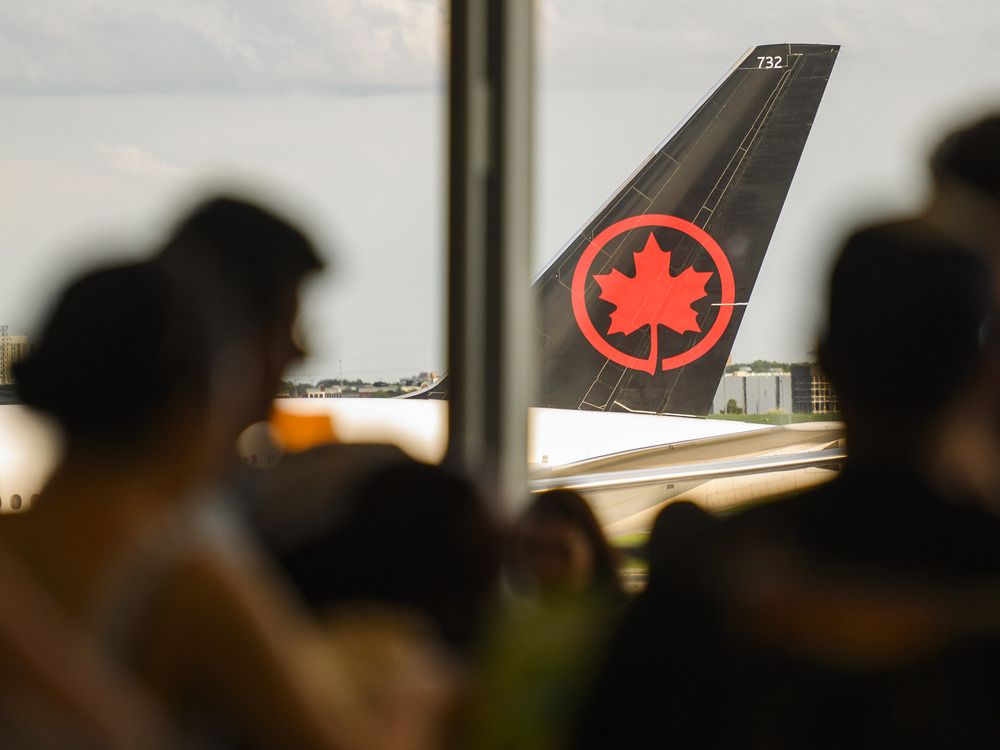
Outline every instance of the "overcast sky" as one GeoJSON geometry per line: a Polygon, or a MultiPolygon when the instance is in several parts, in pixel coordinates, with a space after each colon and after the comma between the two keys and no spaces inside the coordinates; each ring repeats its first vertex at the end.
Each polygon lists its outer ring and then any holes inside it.
{"type": "MultiPolygon", "coordinates": [[[[48,298],[71,274],[101,258],[142,251],[193,198],[218,185],[251,186],[302,218],[330,258],[333,272],[313,285],[306,300],[304,323],[316,354],[299,371],[304,376],[344,376],[391,378],[444,365],[443,203],[445,31],[443,7],[431,0],[78,0],[0,0],[0,320],[16,332],[33,330],[48,298]]],[[[744,52],[758,43],[787,42],[839,43],[842,49],[734,349],[734,358],[802,359],[811,350],[822,304],[823,279],[832,249],[846,226],[874,213],[916,207],[924,195],[926,154],[944,128],[1000,103],[1000,55],[995,47],[1000,8],[993,0],[965,0],[959,13],[928,0],[767,1],[707,0],[698,4],[648,0],[548,0],[540,1],[535,259],[538,266],[555,253],[744,52]]]]}

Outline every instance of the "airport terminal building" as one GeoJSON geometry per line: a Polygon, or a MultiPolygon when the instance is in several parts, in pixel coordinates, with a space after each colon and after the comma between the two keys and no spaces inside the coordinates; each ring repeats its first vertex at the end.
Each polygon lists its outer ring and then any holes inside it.
{"type": "Polygon", "coordinates": [[[722,413],[741,414],[764,414],[778,412],[790,413],[792,409],[792,375],[788,372],[770,372],[766,373],[738,372],[724,375],[714,396],[712,412],[716,414],[722,413]]]}
{"type": "Polygon", "coordinates": [[[772,371],[764,373],[745,371],[724,374],[713,399],[712,414],[742,414],[755,415],[773,413],[819,414],[838,415],[839,403],[826,377],[816,364],[797,364],[791,366],[790,371],[772,371]]]}
{"type": "Polygon", "coordinates": [[[23,335],[7,335],[6,326],[0,326],[0,385],[13,385],[13,366],[27,355],[30,350],[30,344],[27,337],[23,335]]]}

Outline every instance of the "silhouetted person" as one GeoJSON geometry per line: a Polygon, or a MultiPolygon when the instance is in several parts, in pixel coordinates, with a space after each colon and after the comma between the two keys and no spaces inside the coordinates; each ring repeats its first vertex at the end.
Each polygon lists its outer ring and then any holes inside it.
{"type": "Polygon", "coordinates": [[[727,686],[717,676],[722,666],[715,646],[722,636],[706,573],[714,559],[707,551],[719,521],[691,502],[671,502],[658,513],[648,542],[649,556],[648,582],[644,590],[628,604],[608,643],[586,697],[574,716],[575,728],[568,746],[575,748],[638,747],[715,747],[720,736],[719,704],[725,701],[727,686]]]}
{"type": "Polygon", "coordinates": [[[733,529],[759,521],[788,532],[814,552],[828,553],[861,564],[898,566],[904,572],[919,564],[944,575],[1000,572],[1000,548],[994,548],[992,516],[951,495],[954,488],[938,486],[935,468],[949,414],[990,359],[996,294],[990,267],[982,256],[925,224],[913,222],[869,227],[849,237],[832,273],[828,327],[820,346],[820,362],[839,396],[847,436],[848,460],[840,478],[801,496],[747,512],[732,523],[733,529]],[[957,525],[949,535],[949,522],[957,525]]]}
{"type": "Polygon", "coordinates": [[[576,491],[556,490],[533,496],[512,530],[511,551],[507,575],[512,591],[480,653],[480,678],[464,719],[461,746],[482,748],[528,748],[551,750],[563,747],[570,723],[592,679],[596,660],[602,651],[609,631],[623,606],[624,595],[617,568],[617,559],[588,503],[576,491]]]}
{"type": "Polygon", "coordinates": [[[616,554],[608,542],[590,506],[579,494],[569,490],[553,490],[534,497],[518,522],[513,543],[513,552],[510,576],[514,585],[535,594],[590,593],[611,599],[621,598],[623,594],[616,554]]]}
{"type": "Polygon", "coordinates": [[[203,415],[208,384],[208,346],[197,314],[179,301],[167,276],[155,267],[141,263],[96,270],[70,285],[51,312],[35,351],[14,369],[25,404],[53,416],[64,432],[63,458],[37,504],[26,515],[6,518],[0,528],[1,541],[24,563],[24,570],[81,631],[112,651],[103,603],[111,596],[120,562],[152,523],[194,486],[218,469],[224,436],[214,433],[203,415]]]}
{"type": "Polygon", "coordinates": [[[213,397],[223,402],[240,429],[268,417],[284,370],[304,354],[293,330],[298,312],[300,286],[307,276],[321,270],[324,265],[310,239],[290,220],[264,206],[238,197],[216,196],[197,204],[177,225],[158,256],[158,262],[181,281],[185,295],[203,311],[216,350],[214,378],[223,385],[213,397]]]}
{"type": "MultiPolygon", "coordinates": [[[[993,113],[963,124],[945,136],[933,151],[930,160],[932,191],[922,218],[938,229],[982,250],[996,277],[1000,280],[1000,114],[993,113]]],[[[1000,377],[1000,364],[994,360],[964,396],[964,403],[956,404],[950,422],[944,428],[948,433],[940,468],[947,481],[1000,512],[1000,463],[994,459],[1000,451],[1000,401],[997,397],[996,383],[1000,377]]]]}
{"type": "MultiPolygon", "coordinates": [[[[354,698],[355,685],[336,652],[231,518],[192,494],[228,467],[240,419],[214,400],[215,352],[203,308],[189,297],[163,265],[147,263],[109,268],[86,275],[66,290],[46,323],[37,348],[15,371],[26,404],[50,414],[65,430],[65,455],[32,511],[5,519],[0,526],[0,543],[23,562],[27,571],[79,625],[132,670],[159,700],[185,739],[254,747],[425,748],[424,716],[439,703],[432,691],[386,668],[385,690],[375,708],[354,698]]],[[[248,367],[247,378],[262,379],[248,367]]]]}
{"type": "Polygon", "coordinates": [[[662,584],[667,585],[692,575],[692,561],[697,559],[696,550],[705,543],[707,536],[714,532],[717,521],[709,512],[689,501],[678,501],[667,504],[657,515],[648,541],[649,559],[647,590],[658,588],[662,584]]]}
{"type": "Polygon", "coordinates": [[[996,259],[1000,259],[1000,114],[994,113],[965,124],[946,135],[933,151],[930,160],[930,169],[933,181],[931,198],[924,215],[925,220],[951,233],[966,243],[984,250],[996,259]]]}
{"type": "Polygon", "coordinates": [[[970,186],[1000,201],[1000,114],[994,112],[983,116],[948,133],[935,148],[930,161],[933,176],[940,181],[961,180],[970,186]]]}
{"type": "Polygon", "coordinates": [[[995,667],[1000,597],[1000,524],[996,516],[939,482],[938,459],[951,413],[992,355],[990,330],[996,302],[992,271],[982,256],[926,224],[907,222],[869,227],[849,236],[831,275],[828,327],[820,348],[821,364],[840,397],[849,453],[844,471],[832,482],[791,498],[760,505],[724,522],[698,552],[688,586],[676,585],[640,620],[660,627],[659,643],[645,651],[629,649],[598,678],[599,692],[581,721],[577,747],[599,747],[616,736],[639,746],[696,745],[703,747],[988,747],[1000,740],[1000,727],[994,707],[1000,683],[995,667]],[[643,687],[628,691],[630,678],[643,687]]]}
{"type": "Polygon", "coordinates": [[[1000,697],[998,672],[987,664],[996,659],[1000,597],[1000,521],[941,468],[954,433],[949,427],[985,374],[995,370],[996,279],[985,257],[925,223],[907,222],[865,228],[849,237],[832,273],[828,327],[820,349],[821,362],[839,396],[847,432],[848,460],[839,478],[805,494],[748,511],[727,525],[728,596],[739,632],[734,637],[736,681],[748,679],[759,702],[744,702],[734,723],[769,741],[779,737],[788,746],[925,746],[986,747],[1000,741],[1000,723],[989,703],[1000,697]],[[771,704],[771,714],[753,713],[771,704]]]}
{"type": "Polygon", "coordinates": [[[173,748],[168,725],[147,692],[122,666],[102,652],[94,637],[70,617],[62,605],[44,590],[20,561],[0,544],[0,648],[0,747],[39,750],[133,750],[138,747],[173,748]]]}
{"type": "Polygon", "coordinates": [[[328,501],[341,511],[281,551],[282,565],[313,607],[321,611],[374,603],[416,613],[431,624],[445,643],[464,656],[478,637],[486,611],[494,606],[499,568],[499,539],[495,524],[480,494],[470,482],[441,468],[408,461],[397,461],[362,479],[347,498],[328,497],[328,501]]]}

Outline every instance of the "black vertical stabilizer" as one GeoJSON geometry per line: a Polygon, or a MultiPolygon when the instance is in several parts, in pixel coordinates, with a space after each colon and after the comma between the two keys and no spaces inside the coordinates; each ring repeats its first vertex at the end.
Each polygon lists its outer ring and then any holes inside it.
{"type": "MultiPolygon", "coordinates": [[[[705,415],[709,409],[839,49],[838,45],[762,45],[749,52],[674,134],[660,146],[538,276],[533,287],[539,296],[541,381],[537,406],[576,409],[705,415]]],[[[421,396],[447,397],[447,378],[421,396]]]]}
{"type": "Polygon", "coordinates": [[[780,45],[759,46],[746,55],[678,130],[659,147],[535,281],[541,316],[541,407],[689,414],[707,414],[839,49],[838,45],[780,45]],[[726,282],[728,264],[733,282],[726,282]],[[669,276],[664,272],[669,251],[669,276]],[[637,272],[636,254],[642,252],[637,272]]]}

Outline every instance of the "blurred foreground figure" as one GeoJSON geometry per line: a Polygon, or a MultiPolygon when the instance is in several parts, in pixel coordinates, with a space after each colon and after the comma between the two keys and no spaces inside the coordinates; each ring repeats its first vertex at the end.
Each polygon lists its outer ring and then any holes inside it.
{"type": "Polygon", "coordinates": [[[907,222],[865,228],[848,238],[832,274],[828,329],[821,346],[821,363],[840,396],[850,454],[842,474],[828,485],[738,514],[693,546],[688,579],[662,589],[662,607],[674,607],[644,664],[635,650],[615,642],[636,668],[624,668],[613,653],[598,683],[601,689],[582,717],[576,747],[604,747],[632,739],[640,746],[665,746],[670,742],[707,747],[995,747],[1000,740],[1000,660],[1000,519],[940,479],[939,463],[947,433],[943,428],[994,355],[991,329],[996,301],[991,267],[983,258],[926,224],[907,222]]]}
{"type": "MultiPolygon", "coordinates": [[[[480,636],[486,612],[494,606],[499,568],[499,534],[482,498],[471,482],[437,467],[398,458],[359,480],[343,499],[328,495],[326,502],[340,513],[284,542],[279,554],[283,567],[311,605],[322,613],[334,616],[354,609],[374,606],[420,620],[454,656],[464,660],[480,636]]],[[[313,481],[320,483],[323,477],[317,473],[313,481]]]]}
{"type": "Polygon", "coordinates": [[[668,504],[657,514],[649,540],[649,561],[648,582],[645,592],[655,593],[658,589],[682,585],[698,573],[690,567],[694,557],[692,551],[700,548],[706,537],[715,531],[717,521],[709,512],[689,501],[677,501],[668,504]]]}
{"type": "Polygon", "coordinates": [[[593,676],[594,666],[604,647],[606,637],[625,600],[617,568],[617,558],[587,502],[574,491],[556,490],[535,496],[513,529],[507,575],[512,592],[485,643],[482,651],[480,677],[468,706],[461,747],[553,750],[564,747],[570,723],[593,676]]]}
{"type": "Polygon", "coordinates": [[[301,358],[303,351],[296,340],[294,328],[298,314],[300,286],[307,276],[322,270],[323,264],[309,238],[287,219],[246,199],[218,195],[199,204],[180,221],[158,256],[158,262],[181,282],[184,298],[201,310],[214,349],[212,401],[216,412],[226,415],[237,432],[253,423],[267,419],[282,376],[288,366],[301,358]]]}
{"type": "Polygon", "coordinates": [[[804,495],[749,511],[730,522],[728,584],[741,627],[743,675],[755,685],[760,710],[770,701],[777,707],[764,719],[747,703],[740,715],[756,735],[781,738],[789,747],[809,743],[830,746],[989,747],[1000,743],[1000,716],[994,709],[1000,690],[1000,519],[940,468],[953,434],[948,427],[996,363],[996,275],[984,256],[925,224],[910,222],[862,229],[848,239],[832,275],[828,328],[820,349],[821,363],[841,398],[849,455],[841,477],[804,495]]]}
{"type": "MultiPolygon", "coordinates": [[[[321,270],[324,264],[308,236],[288,218],[243,197],[220,195],[198,204],[180,221],[157,258],[167,271],[184,279],[185,296],[204,311],[215,346],[213,412],[236,433],[269,417],[283,371],[304,354],[295,330],[301,284],[310,275],[321,270]]],[[[394,610],[338,611],[335,623],[329,619],[329,606],[319,613],[325,642],[335,649],[344,684],[341,699],[363,728],[365,721],[376,722],[381,742],[390,742],[390,725],[409,723],[396,739],[417,747],[429,741],[437,726],[451,679],[436,653],[426,648],[422,630],[394,610]]],[[[303,462],[269,473],[234,465],[203,493],[215,512],[260,538],[268,552],[288,552],[290,539],[301,539],[305,524],[314,534],[344,507],[344,498],[336,496],[350,485],[349,475],[363,475],[383,467],[385,460],[379,451],[343,448],[340,464],[324,460],[323,449],[314,453],[308,482],[296,481],[303,462]],[[275,544],[274,531],[289,533],[283,544],[275,544]],[[327,480],[332,470],[339,474],[332,493],[327,480]],[[344,459],[357,464],[343,471],[344,459]],[[321,506],[309,503],[321,494],[321,506]]],[[[334,543],[378,545],[377,526],[362,530],[361,537],[330,540],[334,543]]],[[[321,579],[318,568],[307,573],[313,583],[321,579]]],[[[336,556],[342,549],[333,545],[326,552],[336,556]]],[[[399,562],[388,549],[387,564],[399,562]]]]}
{"type": "MultiPolygon", "coordinates": [[[[934,151],[930,160],[933,188],[930,201],[923,215],[925,221],[983,252],[1000,280],[1000,114],[994,113],[963,125],[945,136],[934,151]]],[[[1000,463],[996,460],[1000,447],[1000,358],[993,357],[953,410],[949,421],[942,429],[947,432],[939,468],[947,481],[1000,512],[1000,463]]]]}
{"type": "MultiPolygon", "coordinates": [[[[38,348],[16,371],[24,402],[53,416],[65,430],[66,454],[33,511],[7,518],[0,527],[0,543],[21,561],[28,575],[109,655],[126,664],[163,706],[182,744],[274,748],[424,748],[430,743],[426,718],[440,702],[435,684],[406,665],[388,664],[384,682],[361,691],[346,665],[343,650],[324,636],[274,574],[235,520],[213,503],[197,499],[197,489],[212,484],[232,462],[234,440],[252,409],[252,399],[216,402],[220,366],[208,308],[161,263],[114,267],[89,274],[68,288],[45,325],[38,348]]],[[[255,385],[271,379],[263,359],[247,358],[240,373],[255,385]]],[[[288,355],[272,351],[274,364],[288,355]]]]}
{"type": "Polygon", "coordinates": [[[1000,114],[991,114],[959,128],[944,137],[931,156],[930,167],[933,183],[933,193],[924,218],[931,224],[952,234],[964,242],[987,252],[995,259],[1000,259],[1000,114]]]}
{"type": "Polygon", "coordinates": [[[118,664],[101,652],[94,638],[72,619],[62,606],[43,590],[17,557],[8,553],[0,544],[0,590],[4,591],[0,608],[0,747],[39,750],[125,750],[173,747],[167,723],[146,691],[118,664]]]}
{"type": "MultiPolygon", "coordinates": [[[[39,348],[15,370],[25,403],[53,416],[64,431],[65,453],[39,504],[29,513],[5,519],[0,528],[0,540],[22,568],[24,580],[38,583],[42,605],[49,599],[52,613],[62,610],[68,622],[79,623],[84,636],[109,651],[130,650],[134,644],[118,643],[113,614],[118,587],[129,577],[133,548],[154,531],[160,518],[183,494],[212,472],[220,455],[221,436],[211,433],[199,415],[204,407],[208,350],[195,312],[179,304],[166,275],[146,263],[108,268],[91,273],[68,287],[44,328],[39,348]]],[[[50,615],[48,628],[59,629],[58,614],[50,615]]],[[[144,613],[136,627],[148,627],[144,613]]],[[[57,641],[44,648],[59,649],[57,641]]]]}
{"type": "Polygon", "coordinates": [[[576,728],[569,746],[585,748],[626,747],[668,747],[672,741],[682,747],[720,747],[721,707],[727,687],[719,674],[725,665],[714,662],[717,641],[722,637],[709,592],[707,570],[713,558],[704,551],[719,522],[700,507],[685,501],[670,503],[658,513],[649,540],[649,566],[647,587],[628,605],[611,636],[606,653],[597,656],[599,667],[587,696],[574,716],[576,728]]]}
{"type": "Polygon", "coordinates": [[[511,575],[515,587],[541,596],[590,593],[610,599],[621,598],[623,593],[617,566],[617,558],[587,502],[577,493],[567,490],[555,490],[536,496],[521,517],[515,534],[511,575]]]}

